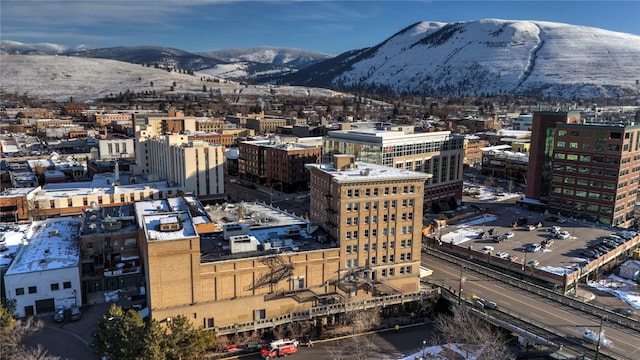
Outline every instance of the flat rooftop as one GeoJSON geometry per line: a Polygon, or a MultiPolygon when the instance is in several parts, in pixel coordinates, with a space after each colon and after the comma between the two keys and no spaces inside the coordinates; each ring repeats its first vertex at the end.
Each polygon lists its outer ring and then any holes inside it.
{"type": "Polygon", "coordinates": [[[307,220],[288,213],[282,210],[257,202],[245,202],[236,204],[225,204],[208,207],[208,212],[212,220],[217,224],[216,228],[221,228],[218,232],[202,235],[200,243],[201,247],[201,263],[262,256],[276,253],[306,251],[334,248],[338,245],[327,242],[328,236],[321,231],[318,227],[307,220]],[[234,224],[245,225],[248,231],[247,235],[256,239],[260,245],[259,249],[232,254],[230,250],[230,241],[224,238],[222,230],[223,226],[234,224]],[[274,247],[265,250],[267,242],[274,247]]]}
{"type": "Polygon", "coordinates": [[[333,178],[339,182],[352,182],[371,181],[380,182],[392,180],[406,180],[412,178],[430,179],[433,175],[419,172],[363,162],[355,162],[355,168],[344,170],[336,170],[333,163],[313,164],[305,165],[310,168],[314,167],[326,173],[330,174],[333,178]]]}
{"type": "Polygon", "coordinates": [[[25,243],[18,252],[5,275],[16,275],[34,272],[74,267],[78,267],[80,255],[78,235],[80,234],[81,218],[62,217],[64,218],[53,218],[41,221],[37,221],[32,223],[25,233],[24,239],[25,243]]]}

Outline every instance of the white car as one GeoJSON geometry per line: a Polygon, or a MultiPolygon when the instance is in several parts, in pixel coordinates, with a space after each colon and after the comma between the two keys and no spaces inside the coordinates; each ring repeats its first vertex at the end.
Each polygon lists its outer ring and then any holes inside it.
{"type": "Polygon", "coordinates": [[[567,231],[564,231],[556,233],[556,237],[559,239],[567,239],[571,236],[569,232],[567,231]]]}
{"type": "Polygon", "coordinates": [[[509,254],[506,252],[499,252],[495,255],[498,257],[502,259],[506,259],[509,258],[509,254]]]}
{"type": "Polygon", "coordinates": [[[489,253],[493,252],[494,251],[494,247],[490,246],[484,246],[481,250],[481,252],[486,254],[489,253]]]}
{"type": "Polygon", "coordinates": [[[508,232],[503,235],[508,239],[510,239],[514,237],[516,235],[512,232],[508,232]]]}

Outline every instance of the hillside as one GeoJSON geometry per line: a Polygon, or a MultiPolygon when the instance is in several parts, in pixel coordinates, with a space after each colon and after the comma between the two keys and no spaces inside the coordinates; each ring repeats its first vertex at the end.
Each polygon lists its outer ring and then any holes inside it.
{"type": "Polygon", "coordinates": [[[312,96],[329,98],[334,97],[352,97],[335,91],[305,87],[281,86],[246,86],[223,80],[213,83],[213,77],[197,72],[193,75],[159,69],[113,60],[64,56],[38,55],[0,55],[0,91],[11,93],[24,94],[44,100],[68,101],[71,96],[75,102],[89,102],[128,90],[132,92],[155,91],[159,94],[170,91],[172,84],[176,83],[175,93],[182,93],[186,92],[201,93],[203,85],[214,94],[230,98],[233,103],[247,102],[253,105],[256,98],[278,96],[308,97],[312,96]]]}
{"type": "Polygon", "coordinates": [[[609,31],[595,28],[540,21],[516,21],[488,19],[484,20],[457,23],[419,22],[404,29],[376,46],[343,54],[287,76],[279,81],[288,83],[360,91],[421,94],[428,95],[491,95],[507,93],[556,98],[579,98],[634,96],[638,90],[636,82],[640,77],[640,36],[609,31]]]}

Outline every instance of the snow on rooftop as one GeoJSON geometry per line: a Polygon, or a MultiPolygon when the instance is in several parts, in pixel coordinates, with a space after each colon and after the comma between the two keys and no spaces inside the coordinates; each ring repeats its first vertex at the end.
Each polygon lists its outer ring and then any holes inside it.
{"type": "Polygon", "coordinates": [[[1,227],[2,231],[0,234],[0,248],[4,249],[0,253],[0,268],[8,266],[11,262],[13,258],[25,241],[25,233],[28,227],[24,225],[19,226],[11,224],[6,224],[1,227]]]}
{"type": "Polygon", "coordinates": [[[80,253],[78,236],[80,232],[81,223],[81,219],[77,218],[63,217],[65,218],[53,218],[41,221],[33,222],[26,231],[25,236],[26,244],[22,246],[6,273],[6,275],[15,275],[25,273],[40,271],[66,268],[78,266],[80,253]]]}
{"type": "Polygon", "coordinates": [[[309,167],[315,167],[324,172],[330,174],[333,178],[339,182],[370,181],[385,181],[402,178],[422,178],[427,179],[432,175],[424,173],[381,165],[361,162],[355,162],[356,166],[352,169],[342,170],[335,169],[333,163],[315,164],[308,164],[309,167]]]}
{"type": "Polygon", "coordinates": [[[179,214],[172,213],[168,214],[161,213],[157,214],[144,216],[143,219],[147,232],[147,239],[152,240],[175,240],[188,238],[198,236],[187,212],[183,212],[179,214]],[[181,225],[178,229],[167,231],[160,231],[160,224],[170,224],[172,223],[180,223],[181,225]]]}

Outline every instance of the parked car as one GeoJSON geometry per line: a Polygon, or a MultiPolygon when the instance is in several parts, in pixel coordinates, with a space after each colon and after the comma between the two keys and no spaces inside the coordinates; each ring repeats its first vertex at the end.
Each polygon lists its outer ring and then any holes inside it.
{"type": "Polygon", "coordinates": [[[63,322],[65,319],[65,308],[62,306],[57,306],[54,315],[54,321],[59,322],[63,322]]]}
{"type": "Polygon", "coordinates": [[[495,235],[497,234],[497,230],[496,228],[492,228],[488,230],[489,235],[495,235]]]}
{"type": "Polygon", "coordinates": [[[509,256],[510,255],[506,252],[500,252],[496,253],[496,256],[502,259],[507,259],[509,256]]]}
{"type": "Polygon", "coordinates": [[[547,249],[554,245],[554,240],[552,239],[546,239],[541,242],[541,246],[547,249]]]}
{"type": "Polygon", "coordinates": [[[514,237],[516,235],[512,232],[508,232],[503,235],[508,239],[510,239],[514,237]]]}
{"type": "Polygon", "coordinates": [[[71,316],[70,316],[72,321],[76,321],[81,319],[81,314],[82,316],[80,309],[76,306],[72,306],[70,310],[71,314],[71,316]]]}
{"type": "Polygon", "coordinates": [[[507,237],[503,234],[504,235],[499,235],[494,237],[493,240],[496,244],[497,243],[507,240],[507,237]]]}
{"type": "Polygon", "coordinates": [[[509,259],[512,263],[513,262],[517,261],[519,257],[515,255],[513,255],[509,257],[509,259]]]}
{"type": "Polygon", "coordinates": [[[529,252],[537,252],[541,250],[541,245],[537,243],[532,243],[534,244],[527,244],[525,248],[526,251],[529,252]]]}
{"type": "Polygon", "coordinates": [[[590,258],[594,259],[599,257],[599,253],[594,252],[593,250],[588,249],[584,249],[580,251],[580,255],[590,258]]]}
{"type": "Polygon", "coordinates": [[[527,228],[529,231],[533,231],[537,229],[538,228],[534,225],[531,225],[531,224],[527,226],[527,228]]]}
{"type": "Polygon", "coordinates": [[[535,259],[528,261],[526,264],[527,267],[537,267],[539,265],[539,261],[535,259]]]}
{"type": "Polygon", "coordinates": [[[477,236],[476,238],[479,239],[483,239],[488,236],[488,232],[480,232],[477,236]]]}
{"type": "Polygon", "coordinates": [[[484,246],[481,250],[481,252],[486,254],[494,251],[494,247],[492,246],[484,246]]]}
{"type": "Polygon", "coordinates": [[[571,236],[569,232],[565,231],[561,231],[563,232],[558,232],[555,237],[559,239],[567,239],[571,236]]]}

